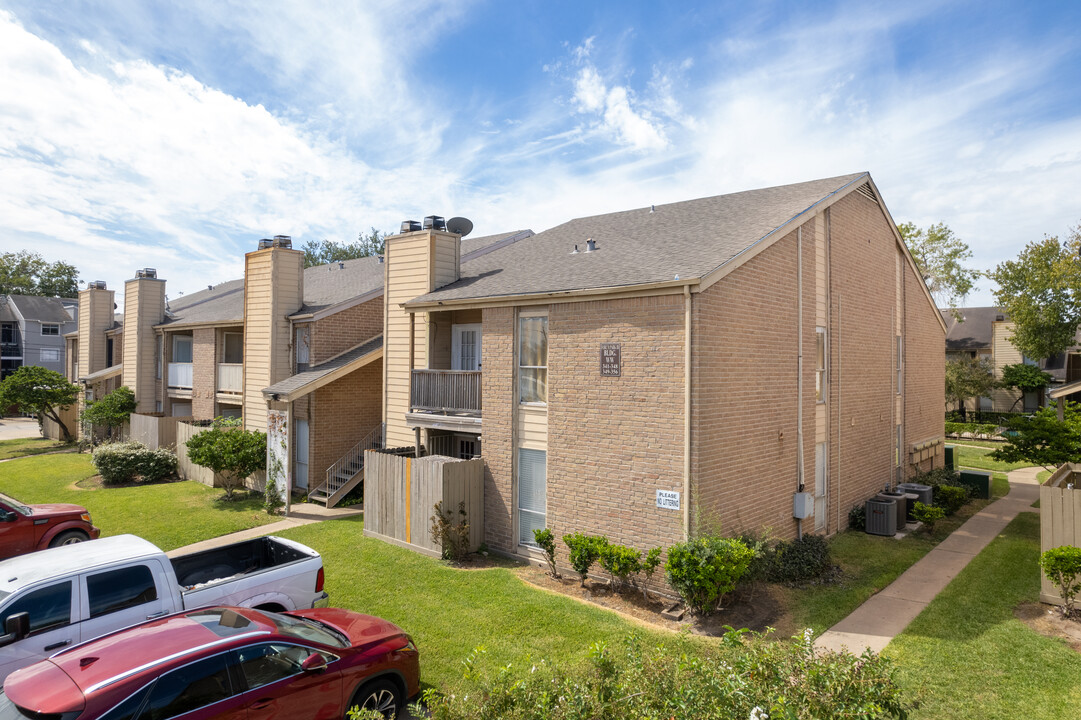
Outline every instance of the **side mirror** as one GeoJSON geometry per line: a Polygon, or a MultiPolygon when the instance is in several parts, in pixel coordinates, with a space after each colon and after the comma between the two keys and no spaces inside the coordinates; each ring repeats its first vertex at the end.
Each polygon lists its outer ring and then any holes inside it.
{"type": "Polygon", "coordinates": [[[0,637],[0,646],[8,645],[18,641],[28,636],[30,631],[30,618],[28,612],[22,612],[11,615],[5,620],[5,634],[0,637]]]}
{"type": "Polygon", "coordinates": [[[324,671],[327,666],[326,658],[319,653],[313,653],[306,658],[303,662],[301,668],[305,672],[312,673],[324,671]]]}

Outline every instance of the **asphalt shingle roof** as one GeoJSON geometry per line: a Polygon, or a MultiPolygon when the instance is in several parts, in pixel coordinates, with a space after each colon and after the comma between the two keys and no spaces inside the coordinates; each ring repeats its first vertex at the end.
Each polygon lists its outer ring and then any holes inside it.
{"type": "Polygon", "coordinates": [[[60,298],[37,296],[9,295],[10,300],[18,309],[24,319],[48,323],[60,323],[69,322],[73,320],[65,308],[60,298]]]}
{"type": "Polygon", "coordinates": [[[275,394],[286,395],[318,381],[333,372],[383,347],[383,337],[380,335],[326,362],[294,375],[264,389],[263,394],[268,395],[275,394]]]}
{"type": "Polygon", "coordinates": [[[463,263],[461,280],[415,299],[419,303],[640,285],[680,279],[701,278],[731,260],[809,208],[852,183],[867,177],[866,172],[789,185],[754,190],[576,219],[463,263]],[[585,252],[589,237],[597,243],[597,252],[585,252]],[[580,253],[571,254],[576,244],[580,253]]]}
{"type": "Polygon", "coordinates": [[[982,349],[989,350],[992,344],[992,323],[997,319],[1008,319],[1003,310],[996,307],[977,307],[973,308],[960,308],[955,311],[961,315],[960,319],[954,316],[954,311],[947,309],[939,309],[947,326],[946,351],[973,351],[982,349]]]}

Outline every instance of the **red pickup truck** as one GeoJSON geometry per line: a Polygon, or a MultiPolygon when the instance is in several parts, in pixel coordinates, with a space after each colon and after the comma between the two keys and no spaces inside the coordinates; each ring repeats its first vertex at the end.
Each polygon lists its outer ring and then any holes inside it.
{"type": "Polygon", "coordinates": [[[101,531],[92,524],[90,515],[86,508],[72,504],[54,504],[26,505],[0,492],[0,560],[51,547],[75,543],[98,538],[101,531]]]}

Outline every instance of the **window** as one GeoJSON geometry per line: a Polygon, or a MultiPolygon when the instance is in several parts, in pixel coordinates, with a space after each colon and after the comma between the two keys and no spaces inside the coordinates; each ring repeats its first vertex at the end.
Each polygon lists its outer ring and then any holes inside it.
{"type": "Polygon", "coordinates": [[[179,363],[191,363],[193,356],[193,338],[189,335],[173,335],[172,362],[179,363]]]}
{"type": "Polygon", "coordinates": [[[302,672],[302,663],[313,651],[294,645],[273,643],[242,648],[237,651],[240,668],[249,690],[279,681],[302,672]]]}
{"type": "Polygon", "coordinates": [[[140,720],[165,720],[212,704],[228,698],[232,692],[225,655],[218,655],[179,668],[162,676],[155,684],[145,707],[139,716],[140,720]]]}
{"type": "Polygon", "coordinates": [[[71,607],[72,585],[71,581],[65,581],[26,593],[14,601],[0,616],[0,627],[4,627],[9,616],[23,612],[28,612],[30,616],[30,630],[32,634],[68,625],[71,620],[71,607]]]}
{"type": "Polygon", "coordinates": [[[300,372],[308,369],[310,360],[310,355],[309,351],[310,347],[310,339],[309,326],[297,326],[295,334],[295,347],[296,371],[300,372]]]}
{"type": "Polygon", "coordinates": [[[59,336],[60,332],[60,328],[59,324],[51,323],[42,323],[41,328],[41,334],[44,336],[59,336]]]}
{"type": "Polygon", "coordinates": [[[536,546],[533,530],[546,528],[546,451],[519,448],[518,475],[519,541],[520,545],[536,546]]]}
{"type": "Polygon", "coordinates": [[[548,317],[521,317],[519,321],[519,333],[520,337],[519,352],[520,403],[547,403],[547,337],[548,317]]]}
{"type": "Polygon", "coordinates": [[[136,712],[140,707],[147,694],[148,686],[145,686],[126,699],[103,716],[101,716],[101,720],[130,720],[134,717],[136,712]]]}
{"type": "Polygon", "coordinates": [[[53,348],[42,348],[40,351],[40,362],[59,362],[59,349],[53,348]]]}
{"type": "Polygon", "coordinates": [[[158,335],[155,344],[155,357],[154,361],[155,363],[156,379],[162,379],[162,369],[163,351],[164,335],[158,335]]]}
{"type": "Polygon", "coordinates": [[[902,336],[898,334],[895,338],[896,368],[896,393],[901,395],[903,380],[903,349],[902,336]]]}
{"type": "Polygon", "coordinates": [[[106,367],[112,367],[114,363],[113,364],[114,354],[114,348],[115,340],[112,338],[108,338],[106,341],[106,367]]]}
{"type": "Polygon", "coordinates": [[[815,380],[816,402],[826,402],[826,327],[816,327],[816,371],[815,380]]]}
{"type": "Polygon", "coordinates": [[[89,575],[86,581],[90,613],[91,618],[97,617],[156,600],[158,596],[152,573],[146,564],[89,575]]]}
{"type": "Polygon", "coordinates": [[[242,363],[243,355],[243,335],[240,333],[227,332],[223,334],[223,353],[222,362],[229,364],[238,364],[242,363]]]}

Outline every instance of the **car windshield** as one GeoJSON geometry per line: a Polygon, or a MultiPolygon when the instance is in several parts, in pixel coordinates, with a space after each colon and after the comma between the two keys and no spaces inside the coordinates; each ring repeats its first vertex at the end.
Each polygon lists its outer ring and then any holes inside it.
{"type": "Polygon", "coordinates": [[[276,626],[280,633],[301,639],[333,647],[344,648],[349,646],[348,638],[338,631],[322,623],[305,618],[295,617],[267,611],[262,611],[276,626]]]}
{"type": "Polygon", "coordinates": [[[25,516],[29,516],[33,513],[32,509],[11,497],[0,492],[0,501],[10,506],[11,509],[25,516]]]}

